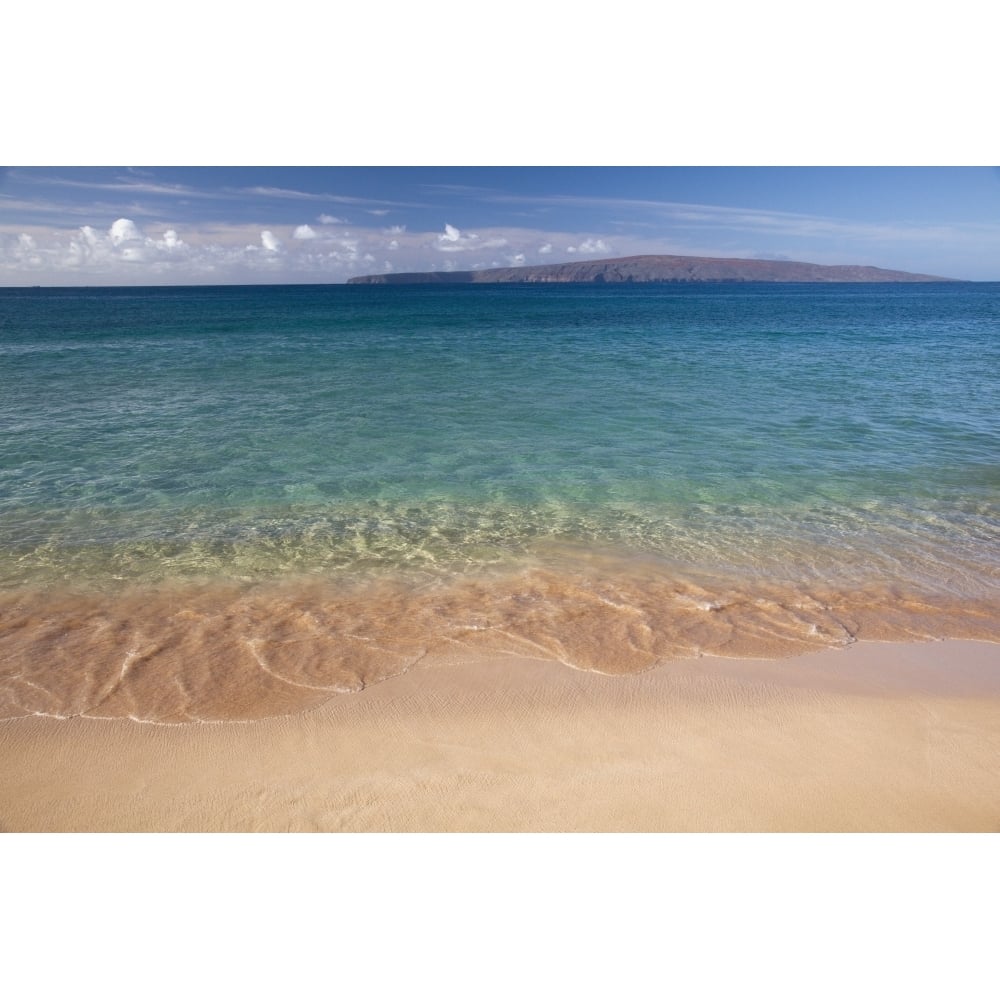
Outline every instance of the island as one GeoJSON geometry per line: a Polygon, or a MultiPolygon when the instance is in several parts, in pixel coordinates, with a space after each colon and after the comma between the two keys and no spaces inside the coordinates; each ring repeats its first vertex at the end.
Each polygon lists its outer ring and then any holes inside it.
{"type": "Polygon", "coordinates": [[[856,265],[826,265],[780,260],[700,257],[671,255],[638,255],[619,258],[550,264],[464,270],[374,274],[349,278],[347,284],[457,284],[480,283],[669,283],[692,282],[830,282],[851,283],[942,282],[957,279],[856,265]]]}

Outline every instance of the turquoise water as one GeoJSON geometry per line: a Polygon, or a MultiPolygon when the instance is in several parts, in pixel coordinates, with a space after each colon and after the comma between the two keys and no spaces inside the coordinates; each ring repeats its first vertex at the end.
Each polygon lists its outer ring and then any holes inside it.
{"type": "Polygon", "coordinates": [[[451,570],[501,562],[545,542],[609,546],[683,562],[741,566],[797,561],[803,573],[831,543],[877,567],[909,557],[916,576],[959,555],[991,579],[1000,558],[1000,286],[926,285],[363,288],[334,286],[1,291],[0,304],[0,582],[10,587],[42,579],[143,578],[177,574],[255,577],[290,571],[451,570]]]}
{"type": "Polygon", "coordinates": [[[398,671],[433,649],[466,647],[474,634],[593,669],[640,669],[669,656],[710,652],[770,654],[867,637],[1000,634],[1000,284],[736,285],[640,286],[340,286],[0,290],[0,632],[7,630],[8,712],[108,711],[143,660],[161,678],[203,660],[212,679],[175,675],[183,703],[134,693],[115,712],[146,718],[244,717],[288,708],[271,690],[346,691],[398,671]],[[262,670],[271,701],[258,710],[208,691],[231,674],[242,692],[262,670]]]}

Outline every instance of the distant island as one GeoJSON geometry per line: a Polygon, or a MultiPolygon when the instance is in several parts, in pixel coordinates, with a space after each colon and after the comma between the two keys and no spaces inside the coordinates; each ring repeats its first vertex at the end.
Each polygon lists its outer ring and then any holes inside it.
{"type": "Polygon", "coordinates": [[[350,278],[347,284],[562,283],[797,282],[939,282],[957,280],[942,277],[856,265],[824,265],[778,260],[719,258],[667,255],[640,255],[620,258],[541,265],[470,270],[375,274],[350,278]]]}

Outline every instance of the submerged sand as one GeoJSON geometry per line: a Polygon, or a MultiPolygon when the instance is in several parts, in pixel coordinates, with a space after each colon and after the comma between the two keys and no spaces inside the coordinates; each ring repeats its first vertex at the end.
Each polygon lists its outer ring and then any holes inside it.
{"type": "Polygon", "coordinates": [[[405,672],[357,692],[330,695],[314,710],[249,722],[154,724],[115,719],[25,717],[0,722],[0,826],[13,831],[1000,831],[1000,646],[987,642],[951,640],[908,644],[869,642],[777,660],[699,658],[667,662],[643,673],[606,675],[526,655],[459,655],[418,661],[405,672]]]}
{"type": "Polygon", "coordinates": [[[393,578],[354,584],[342,580],[292,579],[255,584],[182,582],[105,592],[68,589],[10,590],[0,593],[0,719],[42,715],[171,723],[257,720],[315,709],[341,694],[360,691],[422,665],[460,656],[469,661],[544,659],[570,669],[621,675],[642,673],[676,660],[709,656],[774,658],[848,646],[860,640],[905,641],[952,638],[1000,641],[1000,600],[995,589],[973,597],[963,592],[926,594],[897,585],[865,583],[848,586],[741,575],[664,573],[659,566],[636,559],[617,562],[595,557],[586,562],[445,579],[421,585],[393,578]]]}

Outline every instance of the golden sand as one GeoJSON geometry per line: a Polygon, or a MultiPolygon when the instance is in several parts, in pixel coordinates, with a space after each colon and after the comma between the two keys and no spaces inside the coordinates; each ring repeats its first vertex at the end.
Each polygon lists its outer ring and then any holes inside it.
{"type": "Polygon", "coordinates": [[[1000,646],[988,642],[950,641],[904,644],[869,642],[777,660],[702,658],[672,661],[640,673],[600,674],[525,655],[456,655],[413,663],[406,672],[354,693],[324,693],[324,704],[312,710],[250,722],[153,724],[114,719],[25,717],[0,722],[0,826],[13,831],[1000,831],[1000,646]]]}

